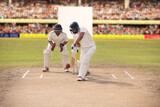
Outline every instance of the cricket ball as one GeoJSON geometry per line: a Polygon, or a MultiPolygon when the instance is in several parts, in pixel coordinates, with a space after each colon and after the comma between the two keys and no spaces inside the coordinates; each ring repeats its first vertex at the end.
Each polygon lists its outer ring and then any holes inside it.
{"type": "Polygon", "coordinates": [[[66,68],[70,68],[70,64],[66,64],[66,68]]]}

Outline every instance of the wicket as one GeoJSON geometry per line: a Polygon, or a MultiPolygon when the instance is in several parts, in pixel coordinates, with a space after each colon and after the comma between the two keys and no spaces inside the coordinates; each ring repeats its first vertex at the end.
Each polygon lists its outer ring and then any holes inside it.
{"type": "Polygon", "coordinates": [[[77,64],[77,60],[79,60],[79,48],[77,47],[77,54],[76,54],[76,58],[74,63],[74,66],[73,66],[73,72],[72,72],[73,74],[77,73],[78,74],[78,64],[77,64]],[[75,71],[75,70],[77,70],[75,71]],[[77,71],[77,72],[76,72],[77,71]]]}

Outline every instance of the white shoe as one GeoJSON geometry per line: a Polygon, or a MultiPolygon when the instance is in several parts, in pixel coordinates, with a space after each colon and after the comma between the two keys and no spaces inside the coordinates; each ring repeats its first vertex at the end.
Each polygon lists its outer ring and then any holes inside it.
{"type": "Polygon", "coordinates": [[[45,66],[42,71],[45,72],[49,71],[49,68],[45,66]]]}
{"type": "Polygon", "coordinates": [[[69,68],[65,68],[64,70],[65,72],[69,72],[69,68]]]}
{"type": "Polygon", "coordinates": [[[83,79],[80,75],[77,80],[78,81],[85,81],[85,79],[83,79]]]}

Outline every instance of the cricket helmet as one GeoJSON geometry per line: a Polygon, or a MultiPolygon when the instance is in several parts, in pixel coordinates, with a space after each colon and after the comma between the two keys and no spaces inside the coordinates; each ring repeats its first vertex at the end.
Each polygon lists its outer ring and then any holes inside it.
{"type": "Polygon", "coordinates": [[[79,29],[79,26],[77,22],[72,22],[70,25],[70,31],[75,34],[78,33],[79,29]],[[76,32],[75,30],[76,28],[76,32]]]}
{"type": "Polygon", "coordinates": [[[57,36],[61,33],[62,33],[62,26],[59,24],[55,24],[57,25],[53,26],[53,29],[57,36]]]}
{"type": "Polygon", "coordinates": [[[60,24],[56,24],[53,28],[55,30],[62,30],[62,26],[60,24]]]}

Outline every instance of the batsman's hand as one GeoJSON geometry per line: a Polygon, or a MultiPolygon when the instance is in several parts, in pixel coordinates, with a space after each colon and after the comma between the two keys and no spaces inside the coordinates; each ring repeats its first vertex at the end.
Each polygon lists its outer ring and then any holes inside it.
{"type": "Polygon", "coordinates": [[[74,47],[80,47],[81,46],[80,43],[74,43],[74,47]]]}
{"type": "Polygon", "coordinates": [[[51,50],[54,51],[56,45],[57,44],[53,43],[51,50]]]}
{"type": "Polygon", "coordinates": [[[60,52],[64,51],[63,50],[63,48],[64,44],[60,43],[60,52]]]}

